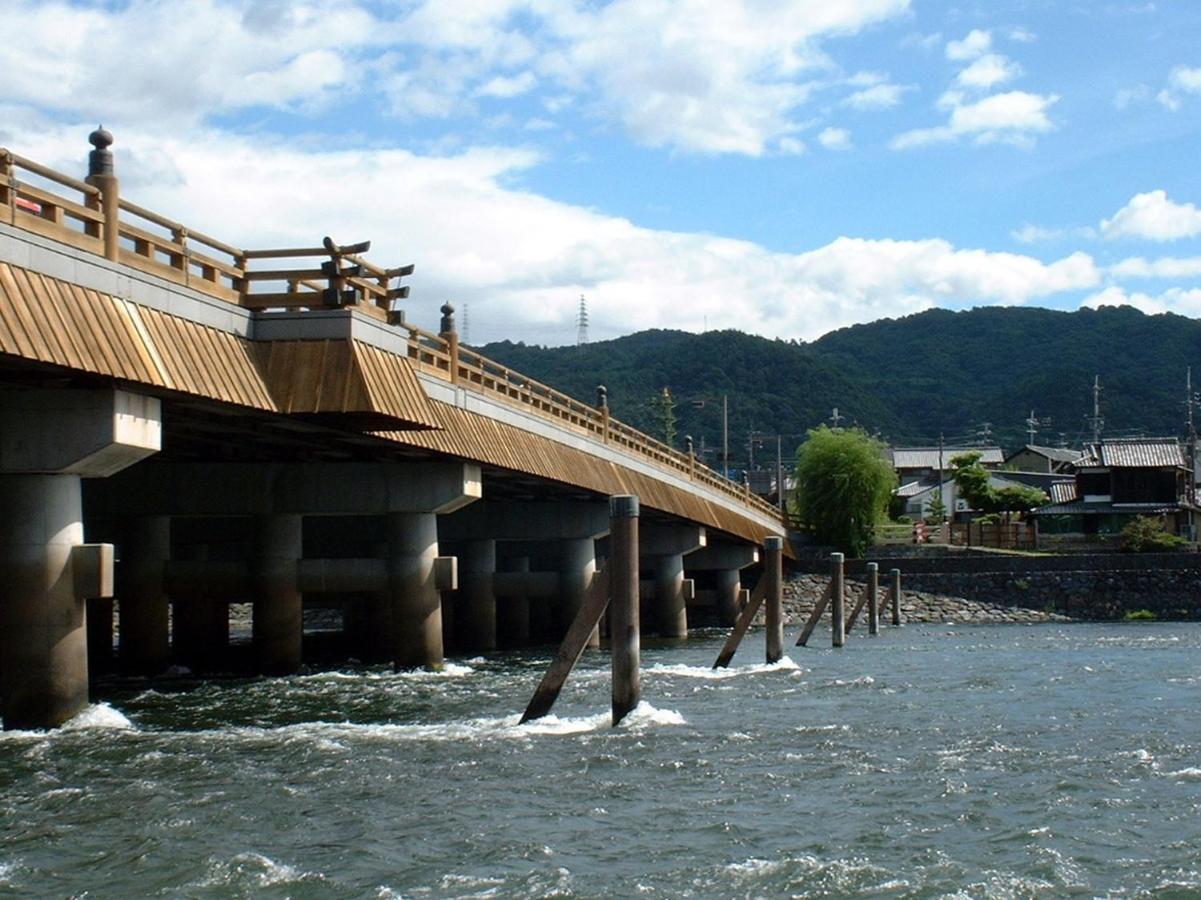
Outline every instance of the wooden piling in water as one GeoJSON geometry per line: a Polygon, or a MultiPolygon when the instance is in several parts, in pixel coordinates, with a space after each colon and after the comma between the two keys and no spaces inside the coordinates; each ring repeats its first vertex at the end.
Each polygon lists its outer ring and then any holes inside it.
{"type": "Polygon", "coordinates": [[[869,635],[874,636],[879,634],[878,575],[878,563],[870,562],[867,566],[865,595],[868,601],[868,625],[869,635]]]}
{"type": "Polygon", "coordinates": [[[782,608],[783,596],[782,566],[783,538],[776,536],[768,536],[764,542],[764,578],[766,582],[766,625],[765,654],[766,664],[777,663],[784,655],[783,644],[783,612],[782,608]]]}
{"type": "Polygon", "coordinates": [[[901,573],[899,569],[894,568],[890,570],[890,600],[892,625],[897,626],[901,625],[901,573]]]}
{"type": "Polygon", "coordinates": [[[741,593],[747,596],[733,630],[727,639],[717,659],[713,665],[714,669],[727,667],[732,659],[751,622],[756,614],[766,595],[767,587],[766,574],[761,577],[753,592],[742,589],[741,593]]]}
{"type": "Polygon", "coordinates": [[[832,646],[837,649],[845,645],[844,554],[836,552],[831,554],[831,608],[832,646]]]}
{"type": "Polygon", "coordinates": [[[609,617],[612,664],[612,723],[615,727],[640,701],[639,550],[639,499],[633,495],[610,496],[610,558],[609,562],[611,598],[609,617]]]}

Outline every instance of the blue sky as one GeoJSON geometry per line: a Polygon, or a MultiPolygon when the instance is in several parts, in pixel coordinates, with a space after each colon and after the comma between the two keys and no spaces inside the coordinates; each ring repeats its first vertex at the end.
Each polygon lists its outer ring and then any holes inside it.
{"type": "Polygon", "coordinates": [[[433,328],[443,300],[468,306],[469,340],[573,343],[579,295],[587,295],[593,341],[649,327],[738,328],[772,337],[811,339],[837,327],[926,309],[1025,304],[1062,309],[1127,302],[1148,311],[1201,315],[1201,181],[1197,164],[1201,117],[1201,4],[1193,0],[946,3],[917,0],[817,0],[722,2],[493,0],[428,2],[189,0],[80,3],[0,0],[0,143],[20,154],[81,174],[88,131],[100,120],[115,134],[118,170],[127,197],[245,248],[370,237],[378,263],[415,263],[409,318],[433,328]]]}

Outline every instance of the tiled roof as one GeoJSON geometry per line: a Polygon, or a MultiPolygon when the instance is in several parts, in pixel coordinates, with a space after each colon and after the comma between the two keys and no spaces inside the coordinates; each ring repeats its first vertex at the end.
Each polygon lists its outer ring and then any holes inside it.
{"type": "Polygon", "coordinates": [[[1077,499],[1077,490],[1075,480],[1071,481],[1055,482],[1048,486],[1048,492],[1051,502],[1055,504],[1067,503],[1077,499]]]}
{"type": "Polygon", "coordinates": [[[1031,511],[1032,515],[1106,514],[1115,513],[1124,513],[1144,515],[1152,515],[1173,513],[1189,507],[1186,503],[1165,503],[1159,502],[1137,503],[1086,502],[1077,500],[1063,503],[1056,503],[1041,507],[1031,511]]]}
{"type": "Polygon", "coordinates": [[[1175,438],[1106,439],[1098,445],[1090,445],[1080,463],[1083,467],[1140,468],[1187,467],[1185,452],[1175,438]]]}
{"type": "MultiPolygon", "coordinates": [[[[939,465],[939,447],[895,448],[891,450],[893,467],[897,469],[937,469],[939,465]]],[[[943,447],[942,452],[943,468],[950,469],[950,461],[955,457],[970,452],[981,452],[981,464],[986,465],[1001,465],[1004,460],[1004,455],[1000,447],[960,447],[943,447]]]]}
{"type": "Polygon", "coordinates": [[[1082,451],[1065,448],[1040,446],[1031,444],[1024,447],[1024,450],[1040,455],[1057,462],[1074,462],[1081,457],[1082,451]]]}
{"type": "Polygon", "coordinates": [[[895,496],[903,498],[910,498],[921,494],[936,487],[936,484],[927,481],[919,480],[903,485],[896,490],[895,496]]]}

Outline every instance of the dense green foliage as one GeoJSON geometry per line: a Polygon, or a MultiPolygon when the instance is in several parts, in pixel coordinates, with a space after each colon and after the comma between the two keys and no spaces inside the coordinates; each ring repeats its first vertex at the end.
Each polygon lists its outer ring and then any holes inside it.
{"type": "Polygon", "coordinates": [[[874,526],[883,517],[896,482],[895,473],[883,455],[883,445],[859,429],[830,429],[823,426],[809,432],[797,455],[795,509],[800,521],[820,543],[833,546],[850,555],[860,556],[871,543],[874,526]]]}
{"type": "Polygon", "coordinates": [[[1166,531],[1163,523],[1159,518],[1148,516],[1139,516],[1130,521],[1121,531],[1121,549],[1128,552],[1168,552],[1180,549],[1187,543],[1184,539],[1166,531]]]}
{"type": "Polygon", "coordinates": [[[953,457],[950,461],[951,475],[959,494],[971,509],[998,516],[1008,521],[1013,512],[1025,512],[1048,502],[1047,495],[1039,489],[1017,484],[997,488],[990,484],[990,472],[980,463],[981,453],[973,451],[953,457]]]}
{"type": "Polygon", "coordinates": [[[690,434],[712,464],[721,442],[721,399],[728,394],[731,458],[738,467],[747,466],[749,433],[757,430],[765,438],[754,446],[755,460],[775,460],[775,434],[783,434],[784,455],[790,458],[807,430],[828,420],[834,407],[854,423],[896,444],[935,444],[940,430],[952,444],[970,438],[982,423],[991,422],[995,440],[1012,449],[1026,444],[1025,421],[1031,410],[1053,422],[1035,441],[1054,445],[1060,434],[1072,445],[1087,435],[1094,375],[1100,375],[1107,435],[1139,429],[1154,435],[1176,435],[1181,425],[1185,369],[1201,358],[1201,322],[1170,314],[1148,316],[1129,307],[1064,312],[1027,308],[985,308],[962,312],[939,310],[842,329],[811,343],[770,340],[732,331],[697,334],[658,330],[576,347],[544,348],[504,342],[480,348],[486,356],[589,402],[598,384],[607,384],[613,415],[652,434],[663,434],[662,417],[656,418],[652,402],[667,385],[676,401],[677,445],[690,434]]]}

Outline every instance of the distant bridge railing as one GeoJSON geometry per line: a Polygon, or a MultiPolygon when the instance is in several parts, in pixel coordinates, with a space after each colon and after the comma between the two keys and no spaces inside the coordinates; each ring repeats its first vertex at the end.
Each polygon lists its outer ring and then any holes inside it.
{"type": "Polygon", "coordinates": [[[408,296],[408,287],[392,285],[413,272],[413,265],[384,269],[362,258],[371,242],[339,247],[327,237],[321,247],[246,250],[234,247],[117,196],[106,198],[102,189],[0,148],[0,222],[24,229],[251,310],[354,308],[408,332],[408,357],[418,370],[472,389],[575,430],[599,442],[618,447],[710,489],[736,499],[763,515],[781,519],[779,508],[699,462],[694,454],[681,452],[609,416],[607,407],[593,407],[458,345],[456,333],[435,334],[410,325],[393,303],[408,296]]]}

